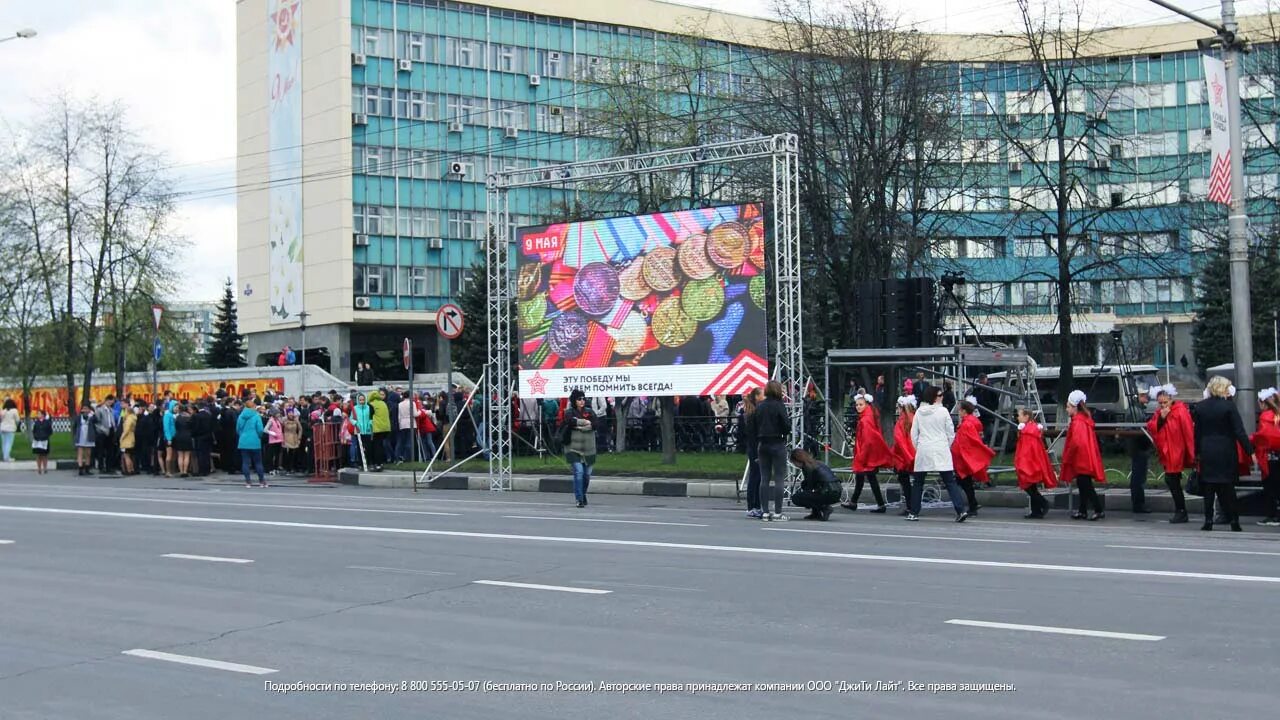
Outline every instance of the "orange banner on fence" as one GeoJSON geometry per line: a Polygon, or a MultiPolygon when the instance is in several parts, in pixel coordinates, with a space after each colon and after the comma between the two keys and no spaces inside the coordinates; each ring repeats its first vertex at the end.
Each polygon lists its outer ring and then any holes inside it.
{"type": "MultiPolygon", "coordinates": [[[[58,388],[42,386],[32,389],[31,402],[33,414],[45,409],[54,417],[66,417],[71,414],[65,387],[58,388]]],[[[162,382],[157,385],[161,396],[169,390],[177,400],[189,401],[216,394],[222,379],[174,382],[162,382]]],[[[276,395],[284,392],[284,378],[248,378],[237,380],[226,380],[228,395],[238,396],[245,390],[262,395],[269,391],[276,395]]],[[[150,401],[153,387],[150,383],[140,384],[126,384],[124,393],[138,399],[150,401]]],[[[95,384],[89,392],[94,403],[101,402],[107,396],[115,393],[115,384],[101,385],[95,384]]],[[[18,404],[19,412],[25,416],[21,388],[0,387],[0,398],[11,398],[18,404]]],[[[76,387],[77,401],[83,389],[76,387]]]]}

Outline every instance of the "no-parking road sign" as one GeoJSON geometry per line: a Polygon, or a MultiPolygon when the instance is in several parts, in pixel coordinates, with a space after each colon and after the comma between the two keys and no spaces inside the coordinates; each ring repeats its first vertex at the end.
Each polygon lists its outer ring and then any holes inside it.
{"type": "Polygon", "coordinates": [[[436,323],[439,334],[449,340],[457,339],[462,333],[464,326],[464,317],[461,308],[455,304],[447,303],[439,308],[437,312],[436,323]]]}

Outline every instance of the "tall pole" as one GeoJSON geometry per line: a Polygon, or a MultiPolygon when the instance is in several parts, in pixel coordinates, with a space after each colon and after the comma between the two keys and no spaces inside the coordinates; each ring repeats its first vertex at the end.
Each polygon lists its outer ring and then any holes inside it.
{"type": "Polygon", "coordinates": [[[1166,384],[1171,384],[1171,371],[1172,365],[1170,341],[1170,323],[1167,316],[1163,318],[1164,344],[1164,357],[1166,368],[1166,384]]]}
{"type": "Polygon", "coordinates": [[[1241,131],[1242,116],[1239,93],[1239,41],[1235,36],[1237,29],[1234,0],[1222,0],[1221,6],[1224,46],[1224,59],[1230,144],[1231,186],[1232,196],[1228,219],[1229,229],[1230,288],[1232,300],[1232,323],[1237,392],[1236,402],[1246,429],[1252,433],[1256,424],[1254,396],[1256,389],[1254,378],[1246,200],[1241,131]]]}
{"type": "Polygon", "coordinates": [[[1275,387],[1280,388],[1280,312],[1273,312],[1273,355],[1275,378],[1275,387]]]}
{"type": "Polygon", "coordinates": [[[300,322],[301,338],[301,370],[300,393],[302,396],[306,396],[306,350],[307,346],[306,337],[306,321],[310,314],[304,310],[297,314],[300,322]]]}

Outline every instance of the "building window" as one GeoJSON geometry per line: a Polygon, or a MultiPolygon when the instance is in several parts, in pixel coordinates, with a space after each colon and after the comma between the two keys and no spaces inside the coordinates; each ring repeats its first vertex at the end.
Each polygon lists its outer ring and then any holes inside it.
{"type": "Polygon", "coordinates": [[[417,62],[422,62],[427,60],[426,49],[426,39],[424,35],[420,33],[407,33],[407,57],[411,60],[417,62]]]}
{"type": "Polygon", "coordinates": [[[1029,237],[1020,237],[1014,238],[1014,256],[1023,258],[1036,257],[1047,257],[1051,254],[1047,236],[1031,236],[1029,237]]]}
{"type": "Polygon", "coordinates": [[[385,269],[380,266],[372,266],[364,266],[365,274],[364,294],[369,295],[383,295],[386,289],[385,278],[385,269]]]}
{"type": "Polygon", "coordinates": [[[353,207],[353,231],[357,234],[365,234],[365,206],[360,204],[355,204],[353,207]]]}

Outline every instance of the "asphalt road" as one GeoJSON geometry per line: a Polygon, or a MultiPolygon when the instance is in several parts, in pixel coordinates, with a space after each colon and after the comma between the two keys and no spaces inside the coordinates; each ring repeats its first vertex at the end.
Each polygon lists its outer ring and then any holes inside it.
{"type": "Polygon", "coordinates": [[[0,718],[34,718],[526,718],[1140,718],[1249,716],[1274,709],[1280,658],[1280,533],[1270,527],[1211,533],[1118,513],[1100,523],[1071,522],[1060,512],[1037,524],[1012,511],[992,511],[958,526],[946,510],[927,512],[921,523],[840,510],[830,523],[747,521],[731,501],[599,496],[583,511],[555,495],[385,491],[356,488],[274,488],[11,474],[1,479],[0,594],[0,718]],[[601,690],[601,683],[684,685],[674,689],[601,690]]]}

